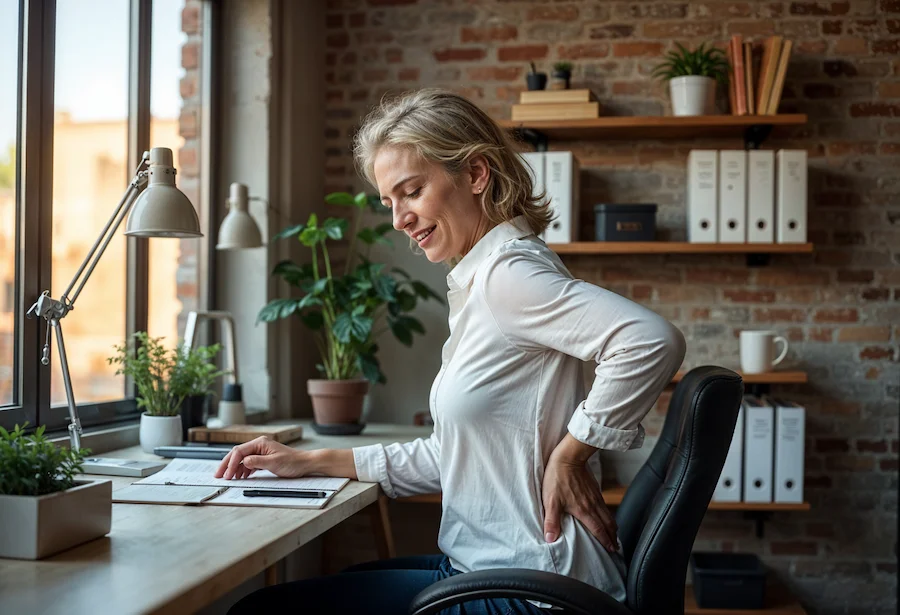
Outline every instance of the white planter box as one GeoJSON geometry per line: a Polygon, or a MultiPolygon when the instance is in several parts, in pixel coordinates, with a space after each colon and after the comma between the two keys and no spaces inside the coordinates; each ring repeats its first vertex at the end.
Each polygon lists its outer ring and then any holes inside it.
{"type": "Polygon", "coordinates": [[[691,76],[673,77],[669,82],[673,113],[674,116],[685,116],[716,115],[715,101],[716,87],[716,82],[713,78],[702,76],[691,76]]]}
{"type": "Polygon", "coordinates": [[[111,526],[112,498],[112,482],[108,480],[94,481],[76,481],[76,486],[68,490],[42,496],[24,496],[0,495],[0,558],[40,559],[108,534],[111,526]]]}

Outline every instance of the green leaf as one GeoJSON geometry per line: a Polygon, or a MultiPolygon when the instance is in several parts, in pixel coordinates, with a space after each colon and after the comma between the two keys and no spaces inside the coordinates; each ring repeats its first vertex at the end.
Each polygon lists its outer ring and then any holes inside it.
{"type": "Polygon", "coordinates": [[[443,305],[443,298],[437,294],[429,287],[423,283],[418,281],[413,281],[412,285],[419,297],[426,299],[433,298],[443,305]]]}
{"type": "Polygon", "coordinates": [[[300,315],[301,319],[308,328],[314,331],[321,329],[324,325],[324,317],[320,311],[309,311],[300,315]]]}
{"type": "Polygon", "coordinates": [[[299,239],[302,244],[307,247],[313,247],[320,239],[321,232],[318,228],[308,227],[300,233],[299,239]]]}
{"type": "Polygon", "coordinates": [[[409,348],[412,344],[413,340],[411,331],[404,323],[401,316],[390,320],[390,328],[397,339],[403,344],[409,348]]]}
{"type": "Polygon", "coordinates": [[[283,298],[281,299],[275,299],[271,301],[261,309],[257,316],[256,323],[263,322],[272,322],[281,318],[287,317],[297,309],[297,300],[292,298],[283,298]]]}
{"type": "Polygon", "coordinates": [[[318,218],[316,214],[315,213],[311,213],[308,219],[307,226],[311,228],[317,228],[318,224],[318,218]]]}
{"type": "Polygon", "coordinates": [[[286,260],[278,263],[273,269],[272,274],[280,276],[288,283],[294,286],[298,286],[302,280],[312,277],[312,269],[310,265],[299,266],[291,261],[286,260]]]}
{"type": "Polygon", "coordinates": [[[398,291],[396,295],[396,303],[399,307],[399,311],[407,312],[413,310],[417,303],[417,298],[416,294],[405,291],[398,291]]]}
{"type": "Polygon", "coordinates": [[[304,224],[299,224],[297,225],[291,226],[284,229],[275,235],[271,238],[270,242],[280,239],[292,237],[299,234],[306,228],[304,224]]]}
{"type": "Polygon", "coordinates": [[[372,228],[364,228],[357,232],[357,238],[364,243],[368,245],[372,245],[376,242],[379,237],[372,228]]]}
{"type": "Polygon", "coordinates": [[[379,225],[375,227],[375,232],[380,235],[383,235],[395,229],[392,223],[384,223],[379,225]]]}
{"type": "Polygon", "coordinates": [[[360,192],[355,196],[354,200],[354,204],[357,208],[362,209],[367,205],[368,201],[368,195],[364,192],[360,192]]]}
{"type": "Polygon", "coordinates": [[[328,283],[328,278],[321,278],[314,283],[311,288],[310,293],[314,295],[318,295],[324,292],[327,287],[328,283]]]}
{"type": "Polygon", "coordinates": [[[323,227],[327,236],[334,240],[338,240],[342,239],[346,231],[348,224],[347,220],[340,218],[328,218],[325,222],[323,227]]]}
{"type": "Polygon", "coordinates": [[[396,281],[388,275],[377,275],[372,278],[373,286],[376,294],[386,302],[393,301],[395,298],[395,293],[397,285],[396,281]]]}
{"type": "Polygon", "coordinates": [[[353,196],[346,192],[336,192],[328,194],[325,198],[325,202],[331,205],[351,206],[355,205],[355,200],[353,196]]]}
{"type": "Polygon", "coordinates": [[[379,363],[373,354],[361,354],[358,358],[359,369],[367,380],[373,383],[383,383],[387,381],[381,371],[379,363]]]}

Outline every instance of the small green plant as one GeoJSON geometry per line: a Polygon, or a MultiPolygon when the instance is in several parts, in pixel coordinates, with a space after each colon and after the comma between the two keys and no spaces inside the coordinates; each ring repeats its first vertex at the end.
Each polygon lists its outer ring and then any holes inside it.
{"type": "Polygon", "coordinates": [[[679,43],[675,43],[678,49],[670,51],[664,56],[665,60],[652,71],[651,75],[655,78],[668,81],[676,77],[690,75],[711,77],[723,85],[728,85],[730,66],[724,51],[714,46],[707,47],[705,42],[699,45],[695,50],[689,51],[679,43]]]}
{"type": "Polygon", "coordinates": [[[565,61],[561,61],[553,64],[553,68],[554,72],[561,73],[571,73],[573,66],[572,62],[565,61]]]}
{"type": "Polygon", "coordinates": [[[27,435],[24,430],[28,423],[21,426],[16,425],[12,432],[0,427],[0,495],[39,496],[63,491],[75,486],[74,475],[81,473],[84,457],[90,453],[89,449],[72,450],[57,446],[44,437],[45,426],[38,427],[32,435],[27,435]]]}
{"type": "Polygon", "coordinates": [[[316,213],[310,215],[307,223],[286,228],[271,240],[296,238],[306,247],[311,249],[311,263],[299,265],[291,261],[281,261],[272,272],[303,293],[300,297],[281,298],[270,301],[258,314],[257,322],[271,322],[297,314],[306,326],[312,330],[322,361],[315,366],[329,380],[353,379],[360,373],[371,382],[386,383],[377,358],[377,338],[389,329],[403,345],[412,346],[414,332],[422,335],[425,331],[420,321],[408,314],[415,309],[419,299],[435,299],[443,304],[442,299],[424,283],[412,279],[408,273],[396,267],[385,272],[385,265],[371,262],[368,257],[372,246],[377,243],[392,245],[391,240],[384,236],[394,227],[388,222],[372,227],[361,227],[362,214],[367,208],[374,212],[385,211],[376,195],[337,192],[326,195],[325,200],[328,204],[355,208],[354,231],[349,237],[349,248],[343,274],[333,272],[328,247],[329,240],[338,241],[347,236],[348,220],[341,218],[329,218],[320,223],[316,213]],[[366,245],[365,254],[359,254],[354,250],[357,240],[366,245]],[[377,327],[382,317],[387,324],[383,327],[377,327]],[[324,273],[320,268],[318,252],[324,265],[324,273]],[[356,256],[361,262],[351,268],[356,256]]]}
{"type": "Polygon", "coordinates": [[[227,372],[217,370],[212,361],[221,348],[219,344],[187,350],[180,341],[174,350],[165,349],[160,337],[150,337],[145,331],[138,331],[130,342],[115,346],[116,354],[107,359],[107,363],[118,365],[116,375],[123,374],[132,378],[138,391],[137,403],[149,416],[178,416],[185,396],[206,393],[216,377],[227,372]]]}

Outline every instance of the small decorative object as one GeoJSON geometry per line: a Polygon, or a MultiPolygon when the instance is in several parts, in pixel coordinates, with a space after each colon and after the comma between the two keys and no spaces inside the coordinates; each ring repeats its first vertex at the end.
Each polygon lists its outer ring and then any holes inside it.
{"type": "MultiPolygon", "coordinates": [[[[246,411],[243,400],[242,387],[238,374],[236,340],[233,316],[228,311],[191,311],[188,315],[185,327],[184,345],[188,348],[192,348],[196,340],[196,326],[200,320],[212,320],[221,323],[220,333],[227,351],[225,357],[227,368],[224,373],[230,374],[227,382],[223,386],[223,393],[218,405],[218,416],[221,426],[242,425],[246,422],[246,411]]],[[[183,434],[186,441],[190,428],[206,426],[206,411],[210,395],[206,393],[196,394],[189,393],[185,401],[185,406],[194,406],[187,416],[193,417],[183,425],[183,434]],[[201,405],[199,417],[196,408],[197,403],[201,405]]],[[[183,424],[187,413],[182,413],[183,424]]]]}
{"type": "Polygon", "coordinates": [[[565,61],[561,61],[554,64],[549,87],[550,90],[562,90],[569,89],[570,85],[571,72],[573,63],[565,61]]]}
{"type": "Polygon", "coordinates": [[[655,203],[637,204],[601,203],[594,206],[595,218],[595,241],[655,241],[655,215],[658,207],[655,203]]]}
{"type": "Polygon", "coordinates": [[[32,435],[26,435],[24,429],[27,425],[17,426],[10,432],[0,427],[0,527],[5,528],[0,534],[0,558],[40,559],[108,534],[111,526],[112,484],[109,480],[89,481],[75,481],[74,476],[82,472],[82,464],[89,451],[85,449],[73,450],[57,446],[44,437],[44,426],[40,426],[32,435]]]}
{"type": "Polygon", "coordinates": [[[315,417],[314,429],[321,433],[358,433],[364,426],[359,422],[370,383],[387,382],[376,358],[377,351],[376,336],[389,329],[403,345],[412,346],[414,333],[424,334],[422,323],[407,314],[415,309],[419,299],[443,300],[424,283],[414,280],[403,270],[395,268],[386,273],[384,264],[372,263],[367,256],[374,243],[393,244],[385,235],[394,228],[389,221],[370,228],[361,226],[362,213],[367,209],[377,214],[387,210],[382,207],[377,196],[360,193],[355,196],[340,192],[327,195],[325,201],[331,205],[355,207],[354,234],[349,236],[349,248],[343,274],[333,272],[328,249],[328,240],[341,240],[347,234],[348,220],[340,218],[329,218],[320,223],[316,214],[311,214],[307,223],[286,228],[272,239],[296,238],[313,252],[310,264],[298,265],[290,261],[281,261],[272,272],[303,292],[303,296],[276,299],[268,303],[259,313],[257,322],[270,322],[296,314],[313,333],[322,361],[317,367],[325,379],[309,379],[308,386],[315,417]],[[366,245],[366,254],[358,254],[355,249],[358,240],[366,245]],[[381,328],[375,325],[383,316],[387,327],[381,328]],[[324,268],[322,273],[319,256],[321,251],[324,268]],[[350,269],[356,259],[361,261],[350,269]]]}
{"type": "Polygon", "coordinates": [[[545,89],[547,82],[547,77],[546,73],[541,73],[537,72],[534,62],[530,62],[531,70],[526,76],[527,89],[532,91],[535,90],[541,90],[545,89]]]}
{"type": "Polygon", "coordinates": [[[668,51],[664,61],[653,70],[652,76],[669,82],[673,112],[674,116],[716,115],[715,99],[717,82],[727,87],[729,71],[729,64],[725,53],[719,48],[701,43],[699,47],[693,51],[689,51],[679,43],[675,43],[679,51],[668,51]]]}
{"type": "Polygon", "coordinates": [[[132,378],[138,391],[137,402],[139,408],[143,408],[140,427],[140,443],[143,450],[151,455],[156,446],[179,446],[186,439],[182,424],[183,401],[190,395],[206,396],[215,377],[228,372],[217,370],[212,360],[221,348],[218,344],[190,349],[180,342],[174,350],[168,350],[161,343],[161,338],[152,338],[145,331],[136,332],[132,342],[115,347],[116,355],[107,359],[108,363],[119,365],[115,375],[123,374],[132,378]]]}

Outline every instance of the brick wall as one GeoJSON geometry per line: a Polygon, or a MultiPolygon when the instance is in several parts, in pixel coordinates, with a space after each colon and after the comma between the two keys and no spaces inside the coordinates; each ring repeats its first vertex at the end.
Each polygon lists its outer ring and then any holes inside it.
{"type": "MultiPolygon", "coordinates": [[[[385,93],[425,86],[445,86],[470,97],[497,118],[506,118],[524,85],[528,59],[547,72],[555,59],[574,61],[573,87],[591,87],[598,95],[606,115],[669,114],[666,88],[647,77],[660,55],[679,42],[724,41],[732,32],[759,40],[776,32],[796,41],[780,111],[808,113],[809,124],[763,146],[807,149],[810,163],[810,236],[816,245],[815,254],[773,256],[769,266],[748,268],[743,256],[564,257],[573,274],[646,304],[679,326],[689,340],[686,368],[712,362],[736,368],[739,330],[771,327],[787,335],[792,347],[785,364],[809,371],[810,384],[775,387],[772,392],[796,398],[808,407],[806,493],[812,512],[775,514],[766,524],[764,538],[756,538],[753,522],[736,512],[709,513],[695,547],[757,552],[813,613],[895,613],[898,461],[898,406],[900,383],[900,2],[884,0],[832,2],[645,2],[453,0],[333,0],[327,18],[327,190],[360,189],[364,184],[354,176],[349,141],[360,117],[385,93]]],[[[684,160],[691,147],[735,148],[740,141],[645,141],[550,143],[550,149],[574,149],[582,163],[582,240],[593,237],[592,203],[608,200],[659,203],[658,224],[664,239],[684,239],[684,160]]],[[[664,398],[648,419],[648,432],[658,431],[667,402],[664,398]]]]}

